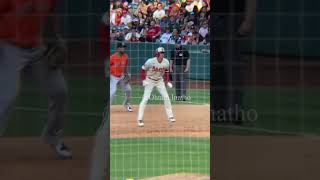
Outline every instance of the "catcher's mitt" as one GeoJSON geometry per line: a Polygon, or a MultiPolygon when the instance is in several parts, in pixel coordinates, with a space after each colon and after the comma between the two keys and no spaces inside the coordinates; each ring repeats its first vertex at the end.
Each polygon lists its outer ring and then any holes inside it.
{"type": "Polygon", "coordinates": [[[131,75],[129,74],[125,74],[123,78],[124,82],[126,83],[130,83],[131,79],[131,75]]]}
{"type": "Polygon", "coordinates": [[[54,43],[50,43],[47,45],[47,49],[45,53],[44,52],[44,57],[48,64],[49,68],[56,69],[58,68],[65,63],[67,54],[67,52],[65,44],[63,40],[59,38],[57,38],[57,39],[54,43]]]}

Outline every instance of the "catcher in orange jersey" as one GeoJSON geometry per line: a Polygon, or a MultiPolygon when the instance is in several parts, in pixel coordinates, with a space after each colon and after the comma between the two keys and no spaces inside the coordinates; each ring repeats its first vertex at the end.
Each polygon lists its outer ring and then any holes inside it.
{"type": "Polygon", "coordinates": [[[124,48],[126,47],[125,43],[122,42],[117,44],[117,52],[110,56],[110,106],[112,103],[112,101],[117,89],[117,85],[120,84],[122,90],[125,94],[125,98],[123,104],[123,105],[128,112],[133,112],[133,110],[129,103],[131,98],[131,91],[132,91],[130,83],[131,76],[129,72],[128,61],[128,55],[124,52],[124,48]]]}

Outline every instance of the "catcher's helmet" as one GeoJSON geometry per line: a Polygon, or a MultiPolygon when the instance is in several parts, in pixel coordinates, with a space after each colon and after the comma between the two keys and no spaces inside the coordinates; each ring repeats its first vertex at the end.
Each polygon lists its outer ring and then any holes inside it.
{"type": "Polygon", "coordinates": [[[162,47],[158,47],[156,50],[156,57],[159,57],[160,53],[165,53],[165,49],[162,47]]]}

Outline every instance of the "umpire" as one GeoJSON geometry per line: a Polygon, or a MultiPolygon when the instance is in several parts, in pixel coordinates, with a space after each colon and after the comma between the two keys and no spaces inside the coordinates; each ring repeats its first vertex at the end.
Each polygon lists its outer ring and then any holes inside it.
{"type": "Polygon", "coordinates": [[[181,38],[177,38],[175,42],[175,48],[171,50],[170,67],[170,72],[174,72],[174,80],[176,92],[176,100],[181,101],[186,101],[187,87],[187,82],[188,74],[190,66],[190,56],[188,50],[182,46],[181,42],[181,38]]]}
{"type": "Polygon", "coordinates": [[[214,81],[214,85],[211,89],[211,106],[213,114],[214,122],[232,122],[238,124],[242,123],[242,116],[240,112],[242,108],[243,88],[244,75],[246,63],[241,55],[241,51],[243,46],[243,42],[253,29],[256,11],[256,0],[220,0],[216,1],[215,0],[213,25],[214,43],[213,67],[211,77],[214,81]],[[225,115],[227,111],[229,114],[225,115]]]}

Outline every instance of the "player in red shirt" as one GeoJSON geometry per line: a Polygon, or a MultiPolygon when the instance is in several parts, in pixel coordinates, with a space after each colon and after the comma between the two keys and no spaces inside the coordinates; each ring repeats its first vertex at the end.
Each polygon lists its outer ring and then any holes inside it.
{"type": "Polygon", "coordinates": [[[38,84],[44,94],[48,96],[48,101],[49,105],[48,112],[48,122],[43,135],[45,142],[48,143],[61,159],[72,159],[72,151],[63,143],[62,138],[67,92],[66,84],[62,72],[60,68],[52,68],[44,57],[48,48],[49,43],[51,43],[47,37],[51,37],[57,33],[57,30],[54,15],[54,11],[56,4],[55,0],[1,0],[0,5],[0,81],[1,86],[0,91],[0,136],[4,134],[8,123],[9,113],[12,110],[19,87],[20,76],[23,69],[27,70],[33,75],[34,79],[38,84]]]}

